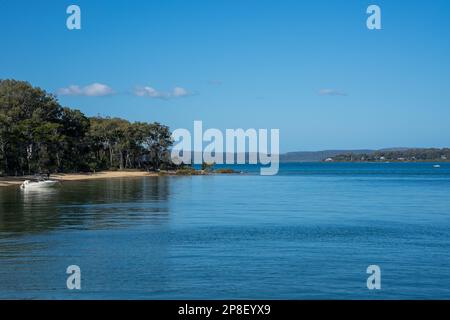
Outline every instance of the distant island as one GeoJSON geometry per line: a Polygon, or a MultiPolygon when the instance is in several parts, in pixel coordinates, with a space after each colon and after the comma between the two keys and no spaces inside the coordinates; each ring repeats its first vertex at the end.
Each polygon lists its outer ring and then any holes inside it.
{"type": "Polygon", "coordinates": [[[319,162],[329,158],[331,158],[341,154],[349,153],[358,154],[370,153],[374,150],[362,149],[364,150],[333,150],[311,151],[301,151],[291,152],[280,154],[280,162],[286,163],[287,162],[319,162]]]}
{"type": "Polygon", "coordinates": [[[450,148],[441,148],[443,149],[435,148],[402,148],[398,150],[392,150],[388,149],[362,153],[352,152],[341,153],[334,156],[322,159],[322,161],[331,162],[333,161],[338,162],[445,162],[450,161],[450,148]]]}
{"type": "Polygon", "coordinates": [[[312,151],[306,151],[290,152],[280,155],[280,162],[284,163],[289,162],[443,162],[450,161],[450,148],[404,148],[389,148],[377,150],[364,149],[352,150],[334,150],[312,151]]]}

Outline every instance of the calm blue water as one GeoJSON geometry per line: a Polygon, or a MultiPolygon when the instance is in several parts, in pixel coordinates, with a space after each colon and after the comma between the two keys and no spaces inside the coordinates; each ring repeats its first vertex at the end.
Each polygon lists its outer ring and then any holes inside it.
{"type": "Polygon", "coordinates": [[[61,187],[44,192],[21,192],[16,187],[0,189],[0,298],[127,299],[212,299],[233,298],[278,299],[317,299],[321,298],[360,299],[450,298],[450,164],[444,162],[439,169],[429,164],[376,164],[304,163],[282,165],[279,176],[265,177],[257,175],[257,167],[242,167],[246,174],[223,176],[166,177],[118,179],[63,183],[61,187]],[[380,265],[382,275],[382,290],[370,292],[366,286],[366,267],[372,264],[380,265]],[[82,273],[82,291],[66,290],[66,267],[73,264],[79,265],[82,273]]]}

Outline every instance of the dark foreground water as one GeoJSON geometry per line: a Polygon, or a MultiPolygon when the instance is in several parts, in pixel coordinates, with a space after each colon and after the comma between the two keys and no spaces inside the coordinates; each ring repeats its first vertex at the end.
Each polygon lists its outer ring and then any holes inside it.
{"type": "Polygon", "coordinates": [[[441,168],[433,168],[432,164],[287,164],[282,166],[280,175],[271,177],[258,176],[252,168],[243,168],[251,174],[226,176],[167,177],[69,182],[48,191],[22,192],[16,187],[0,189],[0,298],[128,299],[229,298],[293,299],[346,298],[450,298],[450,164],[441,164],[441,168]],[[81,269],[81,291],[69,291],[66,287],[66,267],[77,264],[81,269]],[[373,263],[381,267],[381,290],[368,291],[366,268],[373,263]]]}

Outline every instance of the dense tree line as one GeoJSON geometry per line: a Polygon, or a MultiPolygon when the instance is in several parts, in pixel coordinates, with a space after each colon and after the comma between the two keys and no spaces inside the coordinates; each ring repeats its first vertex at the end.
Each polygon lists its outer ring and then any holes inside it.
{"type": "Polygon", "coordinates": [[[385,151],[381,150],[370,153],[348,153],[337,155],[331,158],[335,161],[356,162],[381,162],[392,161],[396,162],[411,161],[411,162],[418,161],[450,161],[450,148],[445,148],[441,149],[437,148],[414,148],[416,149],[390,150],[385,151]]]}
{"type": "Polygon", "coordinates": [[[171,166],[168,150],[172,144],[171,134],[169,128],[156,122],[152,123],[138,122],[133,123],[119,118],[87,117],[80,111],[61,106],[55,96],[33,86],[26,82],[11,80],[0,80],[0,174],[9,175],[20,175],[53,172],[75,172],[136,168],[152,170],[171,166]]]}

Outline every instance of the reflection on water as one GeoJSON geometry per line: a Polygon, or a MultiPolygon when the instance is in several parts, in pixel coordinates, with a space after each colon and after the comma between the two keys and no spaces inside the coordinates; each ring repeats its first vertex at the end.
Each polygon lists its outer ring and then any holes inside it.
{"type": "Polygon", "coordinates": [[[157,230],[164,230],[169,218],[169,203],[171,178],[149,177],[72,182],[65,182],[55,188],[21,190],[17,188],[4,188],[0,190],[0,298],[62,298],[67,294],[65,286],[65,270],[70,263],[82,266],[83,278],[93,286],[102,290],[113,291],[110,287],[116,281],[122,281],[119,274],[126,274],[132,269],[139,270],[138,274],[132,271],[129,283],[140,282],[140,276],[148,268],[152,270],[151,282],[153,287],[162,289],[166,286],[164,278],[161,274],[167,269],[166,263],[167,245],[152,236],[141,239],[127,230],[134,228],[139,230],[140,226],[146,226],[145,236],[152,225],[157,230]],[[149,258],[144,267],[140,265],[140,260],[134,258],[142,255],[149,258]],[[103,272],[106,265],[114,269],[103,272]]]}
{"type": "Polygon", "coordinates": [[[282,164],[280,176],[262,177],[256,174],[180,177],[139,178],[68,182],[52,190],[22,192],[16,188],[0,188],[0,298],[52,298],[201,299],[253,298],[257,299],[348,298],[450,298],[450,164],[442,164],[438,171],[428,164],[282,164]],[[366,289],[366,267],[371,264],[379,264],[382,270],[382,290],[375,292],[366,289]],[[72,264],[79,265],[82,271],[82,291],[76,292],[67,290],[65,269],[72,264]]]}
{"type": "Polygon", "coordinates": [[[19,188],[6,188],[0,192],[0,232],[7,233],[16,233],[41,232],[58,228],[71,229],[99,229],[113,225],[117,227],[138,222],[143,220],[154,223],[162,223],[169,218],[168,215],[169,179],[154,177],[146,179],[119,179],[76,182],[65,182],[56,187],[48,188],[20,190],[19,188]]]}

